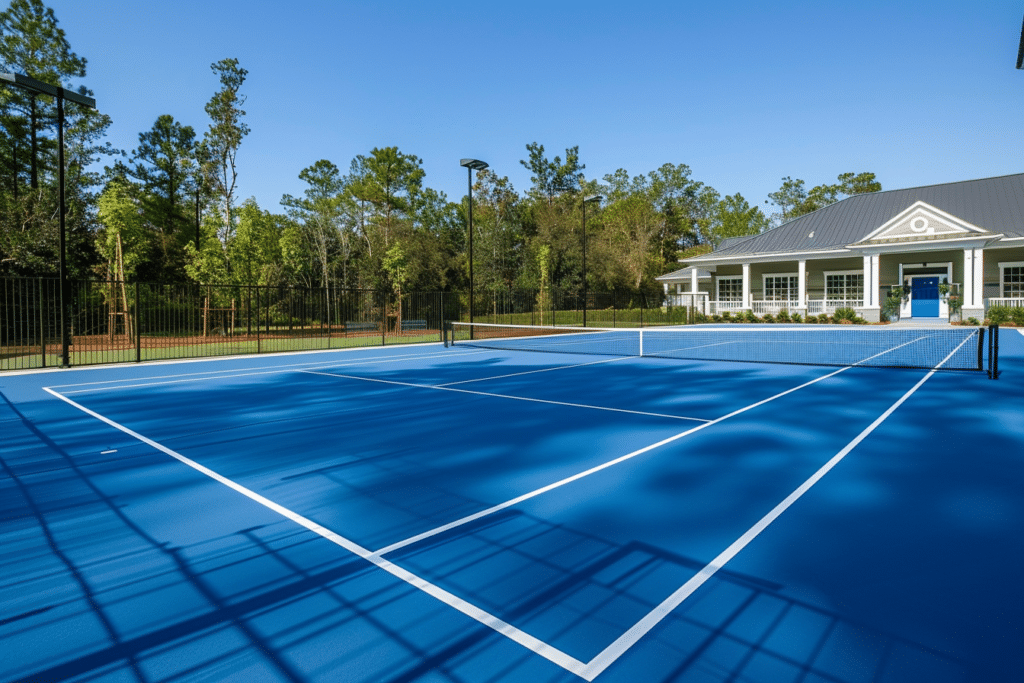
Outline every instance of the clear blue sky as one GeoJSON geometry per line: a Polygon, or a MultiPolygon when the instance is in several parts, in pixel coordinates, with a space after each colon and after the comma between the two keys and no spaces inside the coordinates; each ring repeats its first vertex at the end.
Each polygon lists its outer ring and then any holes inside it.
{"type": "Polygon", "coordinates": [[[832,181],[841,172],[873,171],[888,189],[1024,172],[1024,72],[1014,70],[1024,3],[1007,0],[808,2],[572,1],[452,2],[436,1],[348,2],[325,0],[178,0],[158,3],[133,0],[49,0],[76,53],[88,59],[87,85],[113,122],[109,137],[114,146],[130,151],[159,115],[170,114],[201,134],[209,124],[203,107],[218,86],[209,64],[233,56],[250,72],[243,88],[251,130],[238,155],[240,199],[254,195],[263,208],[278,212],[281,194],[301,194],[300,170],[325,157],[346,171],[353,156],[389,145],[422,158],[427,184],[457,201],[465,192],[466,174],[457,164],[462,156],[485,160],[522,193],[529,189],[529,174],[520,164],[527,142],[540,142],[551,156],[577,144],[589,178],[623,169],[639,175],[668,162],[689,164],[695,178],[726,194],[740,193],[761,206],[785,175],[804,179],[809,186],[832,181]]]}

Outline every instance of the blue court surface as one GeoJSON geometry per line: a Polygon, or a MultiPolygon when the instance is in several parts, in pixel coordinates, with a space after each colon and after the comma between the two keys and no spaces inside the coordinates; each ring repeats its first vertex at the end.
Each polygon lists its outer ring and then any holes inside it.
{"type": "Polygon", "coordinates": [[[847,368],[498,351],[440,344],[0,375],[0,681],[304,681],[557,682],[586,681],[928,682],[1021,680],[1024,660],[1024,334],[1004,328],[998,381],[977,372],[847,368]]]}

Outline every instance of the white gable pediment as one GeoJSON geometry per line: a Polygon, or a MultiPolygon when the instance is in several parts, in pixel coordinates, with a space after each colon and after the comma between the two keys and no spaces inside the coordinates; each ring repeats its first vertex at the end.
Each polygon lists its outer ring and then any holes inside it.
{"type": "Polygon", "coordinates": [[[952,238],[990,235],[989,231],[980,228],[930,205],[922,201],[918,201],[910,207],[891,219],[857,243],[885,244],[896,242],[939,240],[952,238]]]}

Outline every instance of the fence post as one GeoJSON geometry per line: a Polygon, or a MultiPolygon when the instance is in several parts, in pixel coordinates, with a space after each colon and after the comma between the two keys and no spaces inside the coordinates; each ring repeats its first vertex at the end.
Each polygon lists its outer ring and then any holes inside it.
{"type": "MultiPolygon", "coordinates": [[[[257,345],[257,354],[261,353],[261,341],[260,326],[258,318],[260,311],[259,299],[258,298],[256,307],[257,315],[256,327],[257,345]]],[[[256,287],[257,293],[257,299],[259,296],[259,286],[256,287]]],[[[250,292],[250,300],[251,298],[251,290],[250,292]]],[[[250,309],[251,311],[251,304],[250,309]]]]}
{"type": "Polygon", "coordinates": [[[135,337],[136,359],[137,364],[141,362],[141,323],[140,290],[139,283],[137,279],[134,284],[135,294],[135,337]]]}
{"type": "Polygon", "coordinates": [[[43,278],[37,278],[37,300],[39,311],[40,341],[41,349],[41,367],[46,368],[46,341],[45,318],[45,300],[43,282],[43,278]]]}

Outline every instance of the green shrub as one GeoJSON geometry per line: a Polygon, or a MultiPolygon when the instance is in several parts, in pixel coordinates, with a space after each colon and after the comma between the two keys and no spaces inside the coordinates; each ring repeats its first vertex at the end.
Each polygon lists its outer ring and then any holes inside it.
{"type": "Polygon", "coordinates": [[[762,322],[752,311],[748,310],[743,312],[743,322],[750,323],[757,323],[762,322]]]}
{"type": "Polygon", "coordinates": [[[722,316],[718,314],[715,314],[711,316],[714,323],[719,323],[723,322],[723,320],[722,316]]]}
{"type": "Polygon", "coordinates": [[[825,313],[820,313],[817,317],[819,324],[828,324],[832,322],[829,316],[825,313]]]}
{"type": "Polygon", "coordinates": [[[776,317],[777,322],[782,323],[787,323],[791,322],[790,315],[786,309],[781,309],[778,313],[776,317]]]}
{"type": "Polygon", "coordinates": [[[989,308],[987,316],[987,321],[993,324],[1003,324],[1007,322],[1011,319],[1011,309],[1008,307],[1000,305],[994,305],[989,308]]]}
{"type": "Polygon", "coordinates": [[[980,323],[977,318],[973,317],[969,317],[966,322],[970,325],[978,326],[980,323]]]}
{"type": "Polygon", "coordinates": [[[848,321],[852,323],[858,317],[856,311],[851,308],[846,307],[837,309],[832,316],[836,322],[848,321]]]}
{"type": "Polygon", "coordinates": [[[722,319],[727,322],[731,322],[731,312],[729,311],[724,311],[721,315],[722,319]]]}
{"type": "Polygon", "coordinates": [[[765,323],[775,323],[776,321],[774,316],[770,313],[767,313],[762,316],[762,321],[765,323]]]}
{"type": "Polygon", "coordinates": [[[808,314],[804,321],[805,324],[818,324],[818,317],[812,314],[808,314]]]}
{"type": "Polygon", "coordinates": [[[1013,323],[1017,325],[1024,325],[1024,308],[1020,307],[1015,307],[1011,309],[1010,316],[1013,323]]]}
{"type": "Polygon", "coordinates": [[[791,321],[794,323],[801,323],[802,321],[802,316],[797,312],[796,312],[792,314],[791,321]]]}
{"type": "Polygon", "coordinates": [[[883,304],[881,313],[885,320],[890,321],[894,319],[898,319],[901,306],[901,293],[890,293],[886,298],[883,304]]]}

